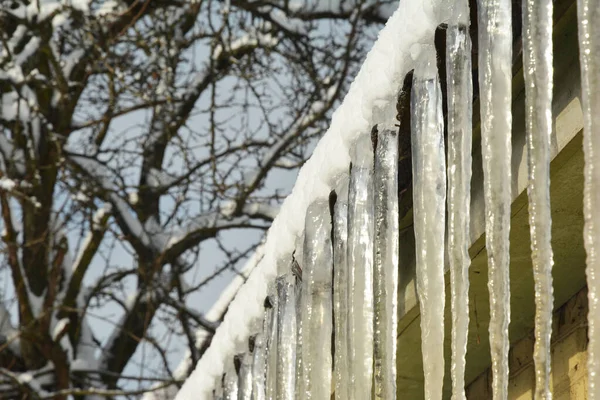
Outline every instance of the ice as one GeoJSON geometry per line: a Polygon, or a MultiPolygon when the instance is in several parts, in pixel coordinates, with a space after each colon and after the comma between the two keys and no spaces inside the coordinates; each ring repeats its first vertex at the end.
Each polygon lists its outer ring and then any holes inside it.
{"type": "MultiPolygon", "coordinates": [[[[296,315],[297,332],[296,339],[296,361],[295,370],[296,378],[295,383],[296,387],[295,392],[295,400],[303,400],[304,387],[302,355],[303,332],[302,325],[302,278],[301,280],[302,271],[300,265],[298,264],[298,260],[294,259],[292,271],[295,271],[296,278],[295,293],[296,315]]],[[[297,237],[298,242],[296,254],[300,257],[302,257],[304,236],[297,237]]]]}
{"type": "Polygon", "coordinates": [[[450,274],[452,328],[451,339],[451,360],[452,400],[466,400],[465,389],[465,372],[469,317],[469,274],[470,258],[468,252],[470,244],[470,188],[472,169],[471,149],[472,145],[472,101],[473,93],[472,82],[471,41],[469,33],[469,11],[467,1],[461,1],[455,4],[455,15],[448,28],[446,46],[446,60],[448,107],[448,166],[447,170],[448,184],[448,251],[450,274]]]}
{"type": "Polygon", "coordinates": [[[327,199],[319,199],[310,205],[307,211],[303,255],[302,286],[302,311],[303,343],[302,352],[305,400],[330,400],[331,384],[332,365],[331,342],[333,329],[332,300],[332,275],[333,261],[331,237],[331,217],[327,199]]]}
{"type": "Polygon", "coordinates": [[[347,244],[348,222],[348,176],[346,176],[336,190],[337,198],[334,208],[333,221],[333,239],[334,274],[333,291],[334,321],[334,370],[335,400],[346,400],[351,398],[349,392],[350,386],[348,332],[348,313],[349,305],[347,244]]]}
{"type": "Polygon", "coordinates": [[[268,336],[270,329],[272,314],[272,308],[268,303],[269,307],[265,308],[262,331],[255,337],[254,347],[253,370],[253,385],[252,400],[266,400],[266,365],[268,352],[267,348],[268,344],[268,336]]]}
{"type": "Polygon", "coordinates": [[[290,271],[284,275],[277,278],[278,306],[278,334],[277,338],[278,344],[277,377],[277,400],[294,400],[295,393],[296,341],[297,332],[296,321],[296,307],[295,278],[290,271]]]}
{"type": "Polygon", "coordinates": [[[238,375],[236,371],[235,367],[231,361],[229,361],[227,367],[223,382],[223,396],[224,400],[238,400],[238,375]]]}
{"type": "MultiPolygon", "coordinates": [[[[250,351],[239,355],[238,358],[240,365],[238,381],[238,396],[236,400],[252,400],[253,380],[252,367],[253,355],[250,351]]],[[[252,341],[254,339],[249,339],[252,341]]]]}
{"type": "Polygon", "coordinates": [[[488,258],[488,288],[490,299],[490,316],[489,331],[492,365],[492,393],[494,399],[506,399],[508,387],[508,362],[509,340],[508,328],[510,319],[509,246],[510,217],[511,203],[511,125],[512,41],[511,0],[478,0],[478,30],[480,103],[484,191],[484,198],[486,221],[486,246],[488,258]]]}
{"type": "Polygon", "coordinates": [[[526,130],[528,174],[529,219],[536,309],[534,334],[535,338],[533,357],[535,368],[535,399],[551,399],[550,381],[553,296],[552,277],[553,255],[551,243],[550,174],[550,151],[552,128],[552,95],[553,61],[552,41],[553,9],[552,0],[525,0],[523,4],[523,54],[525,85],[526,130]]]}
{"type": "Polygon", "coordinates": [[[272,307],[267,309],[269,321],[269,327],[267,345],[266,372],[265,391],[267,400],[276,400],[277,380],[276,370],[277,368],[277,335],[278,329],[277,322],[278,302],[275,285],[272,282],[269,286],[269,301],[272,307]]]}
{"type": "Polygon", "coordinates": [[[398,319],[399,218],[398,195],[398,128],[381,128],[377,138],[377,145],[375,156],[374,193],[375,226],[374,231],[375,238],[374,249],[374,389],[375,399],[394,399],[396,394],[396,359],[398,319]]]}
{"type": "Polygon", "coordinates": [[[367,400],[371,398],[373,370],[373,318],[374,314],[373,305],[373,249],[374,227],[373,170],[373,153],[370,135],[365,133],[357,141],[354,146],[349,188],[348,211],[348,244],[349,292],[350,300],[348,340],[350,352],[350,399],[356,399],[367,400]]]}
{"type": "Polygon", "coordinates": [[[585,162],[584,173],[584,243],[587,255],[586,268],[588,291],[589,312],[588,317],[588,399],[593,400],[600,400],[600,240],[600,115],[598,111],[600,107],[600,25],[598,21],[600,17],[600,2],[593,0],[578,0],[577,5],[579,30],[579,48],[581,71],[582,99],[582,106],[584,121],[584,132],[583,145],[585,162]]]}
{"type": "Polygon", "coordinates": [[[444,262],[445,207],[446,195],[445,156],[444,150],[443,131],[442,97],[439,79],[437,75],[435,53],[433,48],[425,48],[421,55],[419,63],[414,73],[411,104],[411,133],[413,184],[413,204],[416,251],[416,266],[417,288],[421,318],[421,334],[424,374],[425,398],[429,400],[441,400],[444,374],[444,305],[445,301],[444,262]]]}

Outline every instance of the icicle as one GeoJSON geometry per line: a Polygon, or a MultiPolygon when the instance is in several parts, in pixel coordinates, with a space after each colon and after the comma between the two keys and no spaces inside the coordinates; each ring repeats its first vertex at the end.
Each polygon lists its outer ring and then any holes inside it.
{"type": "Polygon", "coordinates": [[[277,332],[278,330],[277,321],[278,303],[276,293],[275,285],[273,282],[269,284],[269,300],[272,307],[269,313],[269,317],[270,321],[269,326],[270,330],[268,336],[267,348],[268,350],[266,364],[266,400],[276,400],[277,377],[276,373],[277,359],[277,332]]]}
{"type": "MultiPolygon", "coordinates": [[[[253,357],[251,352],[239,354],[239,357],[240,366],[238,380],[238,400],[251,400],[253,379],[252,370],[252,361],[253,357]]],[[[254,345],[254,338],[250,338],[251,345],[250,346],[252,352],[254,345]]]]}
{"type": "Polygon", "coordinates": [[[376,399],[396,399],[396,350],[398,315],[398,282],[399,236],[398,186],[398,137],[397,128],[385,128],[377,135],[377,146],[375,155],[374,182],[375,235],[374,250],[374,392],[376,399]]]}
{"type": "Polygon", "coordinates": [[[451,283],[451,309],[452,319],[451,362],[452,400],[465,400],[465,372],[469,317],[468,293],[469,289],[469,273],[470,258],[468,252],[470,241],[469,225],[470,221],[470,187],[472,168],[472,101],[473,93],[472,86],[471,41],[469,33],[469,11],[467,1],[462,0],[454,5],[455,15],[448,27],[446,46],[447,91],[448,95],[448,226],[448,249],[451,283]]]}
{"type": "Polygon", "coordinates": [[[528,186],[529,208],[529,217],[536,310],[535,321],[535,340],[533,357],[535,366],[535,400],[552,399],[550,387],[552,319],[553,303],[552,272],[553,259],[551,243],[550,174],[550,150],[552,127],[552,80],[553,76],[552,57],[552,41],[553,9],[552,0],[524,0],[523,5],[523,50],[526,97],[526,131],[529,181],[528,186]]]}
{"type": "Polygon", "coordinates": [[[435,54],[432,49],[425,49],[414,75],[411,104],[412,111],[411,124],[411,134],[413,173],[413,196],[417,286],[421,316],[421,331],[423,362],[425,377],[425,398],[429,400],[437,400],[442,398],[442,393],[444,370],[444,304],[445,300],[444,269],[444,243],[446,190],[442,103],[441,88],[437,74],[435,54]]]}
{"type": "MultiPolygon", "coordinates": [[[[296,335],[296,355],[295,378],[295,400],[303,400],[304,390],[305,392],[303,374],[302,351],[303,336],[302,323],[302,309],[303,305],[302,294],[302,269],[295,257],[293,263],[292,270],[296,278],[295,289],[296,321],[297,334],[296,335]]],[[[299,240],[296,253],[300,257],[302,256],[303,242],[303,236],[297,240],[299,240]]]]}
{"type": "Polygon", "coordinates": [[[581,72],[582,96],[582,106],[584,118],[584,135],[583,144],[585,161],[584,174],[584,242],[587,254],[586,267],[589,309],[588,320],[588,399],[593,400],[600,400],[600,217],[600,64],[600,3],[596,0],[578,0],[577,4],[579,27],[579,45],[581,72]]]}
{"type": "Polygon", "coordinates": [[[223,385],[223,400],[238,400],[238,375],[235,367],[233,363],[229,362],[224,378],[223,385]]]}
{"type": "Polygon", "coordinates": [[[511,125],[512,39],[511,0],[478,0],[480,96],[481,108],[481,125],[484,183],[484,198],[486,218],[486,246],[488,257],[488,288],[490,299],[490,316],[489,331],[492,365],[492,391],[494,399],[506,399],[508,387],[508,365],[510,309],[509,258],[509,243],[511,196],[511,125]]]}
{"type": "Polygon", "coordinates": [[[252,393],[252,400],[265,400],[265,380],[266,358],[266,343],[264,330],[255,336],[255,340],[252,367],[252,374],[253,378],[252,382],[253,386],[252,393]]]}
{"type": "Polygon", "coordinates": [[[296,345],[296,341],[297,329],[296,324],[295,283],[295,277],[290,272],[277,278],[277,286],[279,307],[278,312],[278,338],[277,385],[277,400],[294,400],[295,390],[296,345]]]}
{"type": "Polygon", "coordinates": [[[351,385],[350,399],[359,400],[371,400],[373,369],[373,247],[374,228],[373,171],[373,154],[371,140],[369,135],[362,135],[354,145],[352,157],[353,161],[350,178],[348,208],[348,255],[350,308],[349,315],[349,337],[351,385]]]}
{"type": "Polygon", "coordinates": [[[333,324],[332,319],[332,269],[331,220],[328,200],[317,200],[308,207],[306,218],[304,250],[303,260],[304,264],[302,280],[303,284],[303,306],[302,315],[303,337],[303,358],[305,389],[305,399],[324,400],[329,400],[331,393],[331,379],[332,363],[331,344],[333,324]]]}
{"type": "Polygon", "coordinates": [[[337,198],[334,208],[333,223],[334,289],[334,353],[335,357],[334,366],[335,400],[346,400],[350,398],[350,385],[348,335],[348,316],[349,301],[347,247],[348,221],[348,178],[347,176],[336,190],[337,198]]]}

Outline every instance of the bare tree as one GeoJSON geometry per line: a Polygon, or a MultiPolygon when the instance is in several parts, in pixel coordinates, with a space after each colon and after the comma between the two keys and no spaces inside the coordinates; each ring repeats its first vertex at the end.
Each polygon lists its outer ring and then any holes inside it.
{"type": "Polygon", "coordinates": [[[218,322],[201,315],[189,298],[221,272],[235,268],[251,253],[277,212],[279,202],[289,188],[278,184],[278,177],[289,175],[303,164],[315,141],[325,131],[332,109],[346,91],[377,31],[395,5],[393,0],[306,1],[298,0],[0,0],[0,129],[0,205],[3,223],[0,274],[0,398],[82,398],[137,396],[145,390],[181,383],[182,376],[175,376],[168,354],[174,343],[187,343],[191,367],[202,353],[198,331],[209,337],[218,322]],[[222,256],[217,269],[199,245],[210,242],[222,256]],[[106,335],[95,329],[98,320],[105,309],[119,310],[104,323],[111,330],[106,335]],[[130,367],[141,345],[153,352],[154,364],[142,360],[130,367]],[[254,232],[246,243],[231,239],[230,231],[254,232]]]}

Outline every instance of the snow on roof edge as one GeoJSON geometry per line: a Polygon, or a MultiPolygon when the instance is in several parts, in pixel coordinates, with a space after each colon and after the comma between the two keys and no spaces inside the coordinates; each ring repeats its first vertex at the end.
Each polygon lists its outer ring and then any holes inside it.
{"type": "Polygon", "coordinates": [[[257,330],[263,314],[263,306],[268,284],[277,276],[277,260],[292,254],[297,236],[302,234],[307,206],[317,199],[327,196],[336,185],[337,178],[347,170],[350,162],[349,148],[361,134],[368,134],[372,126],[379,123],[389,123],[394,120],[396,98],[405,76],[412,68],[422,45],[433,45],[434,31],[441,20],[439,11],[444,0],[403,0],[380,33],[342,103],[333,114],[331,126],[318,144],[310,158],[301,169],[291,194],[287,197],[267,234],[263,258],[234,298],[222,323],[217,330],[209,347],[176,396],[176,400],[209,399],[217,381],[223,374],[225,361],[237,353],[246,350],[247,338],[257,330]]]}

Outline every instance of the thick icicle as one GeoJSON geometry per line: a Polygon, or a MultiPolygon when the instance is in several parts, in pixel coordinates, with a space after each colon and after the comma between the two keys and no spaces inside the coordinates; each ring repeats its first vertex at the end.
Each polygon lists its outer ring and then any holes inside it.
{"type": "Polygon", "coordinates": [[[303,334],[303,360],[305,388],[305,400],[329,400],[331,393],[331,382],[332,364],[331,343],[333,326],[332,315],[332,272],[333,262],[331,238],[331,219],[328,200],[317,200],[308,207],[306,218],[303,262],[304,264],[302,280],[303,302],[302,318],[303,334]]]}
{"type": "Polygon", "coordinates": [[[415,232],[417,289],[420,304],[423,363],[425,378],[425,398],[429,400],[441,400],[444,374],[444,308],[445,296],[444,273],[444,245],[446,186],[443,132],[442,97],[433,49],[425,49],[415,70],[412,91],[411,143],[412,147],[414,227],[415,232]]]}
{"type": "Polygon", "coordinates": [[[584,155],[585,159],[584,176],[584,242],[587,254],[586,267],[589,309],[588,320],[588,395],[590,400],[600,400],[600,394],[600,112],[600,3],[596,0],[578,0],[577,4],[579,28],[579,47],[581,71],[582,97],[582,104],[584,119],[584,155]]]}
{"type": "Polygon", "coordinates": [[[352,152],[352,165],[349,189],[348,212],[348,245],[349,289],[350,302],[349,321],[349,339],[351,384],[350,399],[357,400],[371,400],[373,369],[373,300],[373,241],[374,233],[373,166],[374,159],[370,135],[362,135],[354,145],[352,152]]]}
{"type": "Polygon", "coordinates": [[[294,400],[295,390],[296,346],[297,329],[296,325],[295,282],[295,278],[291,272],[277,278],[278,304],[278,334],[277,338],[278,344],[277,379],[277,400],[294,400]]]}
{"type": "MultiPolygon", "coordinates": [[[[239,374],[238,379],[238,400],[251,400],[253,379],[252,370],[252,362],[253,356],[251,352],[243,353],[238,356],[240,364],[239,374]]],[[[252,351],[254,347],[254,338],[251,338],[250,340],[252,351]]]]}
{"type": "Polygon", "coordinates": [[[238,400],[238,375],[233,363],[230,361],[227,367],[223,382],[223,400],[238,400]]]}
{"type": "Polygon", "coordinates": [[[270,330],[268,333],[268,341],[267,348],[268,350],[266,364],[266,383],[265,387],[266,391],[266,400],[276,400],[277,380],[276,368],[277,364],[277,336],[278,326],[277,321],[278,303],[274,281],[269,286],[269,300],[272,306],[269,313],[270,322],[269,325],[270,330]]]}
{"type": "Polygon", "coordinates": [[[484,186],[484,199],[486,219],[486,245],[488,257],[488,288],[490,299],[490,316],[489,331],[493,376],[492,387],[493,399],[507,399],[508,381],[508,367],[510,308],[509,255],[509,242],[511,199],[511,133],[512,31],[511,0],[478,0],[478,19],[481,122],[484,186]]]}
{"type": "Polygon", "coordinates": [[[382,128],[377,137],[377,146],[375,155],[374,190],[375,194],[374,205],[375,214],[374,243],[374,377],[374,393],[376,399],[396,399],[396,352],[398,316],[398,273],[399,251],[399,220],[398,197],[398,128],[382,128]]]}
{"type": "Polygon", "coordinates": [[[350,386],[348,334],[348,316],[349,301],[348,278],[347,244],[348,224],[348,178],[347,176],[336,190],[337,198],[334,208],[333,223],[334,285],[333,289],[334,297],[334,336],[335,340],[334,347],[334,368],[335,400],[346,400],[350,398],[350,386]]]}
{"type": "Polygon", "coordinates": [[[552,319],[553,303],[552,270],[553,258],[551,243],[550,174],[550,149],[552,129],[552,96],[553,60],[552,45],[553,7],[552,0],[524,0],[523,5],[523,50],[526,97],[526,134],[528,154],[528,173],[529,221],[530,229],[536,312],[535,317],[535,339],[533,356],[535,367],[535,400],[552,399],[550,387],[552,319]]]}
{"type": "Polygon", "coordinates": [[[448,218],[448,249],[451,283],[451,312],[452,316],[451,359],[452,400],[465,400],[465,373],[469,318],[469,306],[468,302],[470,258],[468,252],[470,244],[470,186],[472,170],[472,99],[473,95],[472,84],[471,41],[469,33],[469,10],[467,0],[461,0],[454,5],[454,15],[447,31],[446,52],[447,89],[448,97],[448,218]]]}

